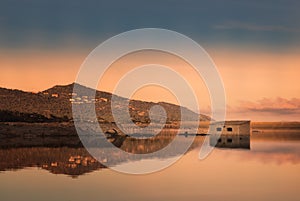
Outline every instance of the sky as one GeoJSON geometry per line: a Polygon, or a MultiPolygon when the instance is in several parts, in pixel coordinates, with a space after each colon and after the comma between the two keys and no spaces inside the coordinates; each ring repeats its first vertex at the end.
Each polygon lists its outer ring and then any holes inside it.
{"type": "MultiPolygon", "coordinates": [[[[101,43],[113,36],[122,32],[140,28],[160,28],[173,30],[189,37],[201,45],[208,53],[216,65],[223,81],[226,93],[227,119],[250,119],[254,121],[300,121],[300,86],[297,81],[300,70],[300,14],[298,10],[300,6],[300,2],[295,0],[253,1],[216,0],[198,1],[157,0],[147,1],[134,0],[124,1],[64,1],[26,0],[22,1],[2,0],[0,4],[0,87],[12,88],[35,92],[44,90],[58,84],[68,84],[74,82],[81,65],[88,54],[101,43]]],[[[200,111],[210,114],[209,95],[202,82],[193,78],[194,75],[183,62],[175,58],[165,61],[168,55],[152,55],[151,58],[180,69],[180,73],[185,75],[197,92],[197,96],[201,101],[200,111]]],[[[117,82],[124,72],[134,64],[150,61],[145,53],[124,59],[111,66],[111,72],[107,74],[99,89],[112,92],[112,81],[117,82]]],[[[176,102],[176,96],[164,89],[154,86],[150,86],[139,89],[132,98],[154,101],[176,102]]]]}

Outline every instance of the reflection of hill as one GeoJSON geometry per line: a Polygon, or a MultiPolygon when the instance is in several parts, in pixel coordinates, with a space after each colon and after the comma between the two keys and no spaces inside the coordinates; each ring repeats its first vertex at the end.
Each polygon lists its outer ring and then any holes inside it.
{"type": "MultiPolygon", "coordinates": [[[[160,138],[135,140],[130,138],[125,139],[121,147],[121,149],[131,153],[140,153],[131,157],[125,157],[112,150],[108,146],[98,150],[105,150],[106,154],[101,159],[101,164],[97,161],[80,145],[68,147],[26,147],[12,148],[8,147],[0,149],[0,171],[3,171],[15,169],[20,169],[28,167],[38,167],[49,171],[54,174],[65,174],[74,177],[103,168],[109,163],[116,165],[133,161],[137,161],[141,159],[140,154],[152,152],[168,145],[171,139],[162,137],[160,138]],[[113,154],[115,157],[111,157],[113,154]]],[[[242,160],[253,160],[265,163],[274,163],[278,164],[287,163],[300,163],[299,146],[299,141],[275,141],[271,140],[259,141],[255,140],[251,142],[251,151],[236,152],[231,149],[219,149],[216,153],[242,157],[242,160]]],[[[199,149],[203,142],[205,137],[197,136],[188,151],[199,149]]],[[[178,155],[178,151],[176,148],[169,153],[160,156],[160,159],[166,159],[178,155]]],[[[183,135],[180,139],[184,142],[186,139],[183,135]]]]}
{"type": "Polygon", "coordinates": [[[0,149],[0,170],[2,171],[12,169],[20,169],[28,167],[39,167],[47,170],[55,174],[65,174],[75,176],[90,172],[105,167],[105,166],[101,164],[90,156],[88,152],[83,148],[69,148],[67,147],[57,148],[37,147],[35,148],[18,148],[0,149]]]}
{"type": "MultiPolygon", "coordinates": [[[[142,159],[141,155],[154,152],[168,146],[174,137],[173,129],[162,135],[148,139],[135,139],[123,136],[119,137],[115,145],[128,153],[135,153],[138,155],[130,156],[125,156],[111,149],[111,147],[103,146],[100,144],[107,139],[99,138],[95,145],[101,145],[100,151],[105,150],[105,154],[101,155],[101,164],[92,158],[88,152],[84,149],[72,123],[8,123],[0,123],[0,171],[30,167],[37,167],[45,169],[55,174],[64,174],[73,176],[77,176],[103,168],[107,165],[117,165],[134,161],[138,161],[142,159]],[[112,154],[116,157],[111,158],[112,154]]],[[[258,133],[252,133],[251,138],[251,151],[247,151],[243,152],[244,158],[249,159],[257,160],[268,163],[275,162],[279,164],[287,162],[300,163],[299,150],[299,131],[292,129],[293,130],[277,131],[264,130],[258,133]]],[[[165,159],[177,156],[181,153],[180,148],[180,142],[175,146],[168,152],[158,156],[159,159],[165,159]]],[[[198,135],[188,151],[198,148],[203,144],[204,137],[198,135]]],[[[180,136],[181,142],[184,143],[191,137],[180,136]]],[[[219,151],[225,154],[231,153],[237,154],[229,149],[219,151]]],[[[103,124],[102,127],[111,128],[113,124],[103,124]]]]}
{"type": "MultiPolygon", "coordinates": [[[[123,163],[140,160],[139,154],[128,157],[121,155],[109,148],[99,148],[99,150],[105,150],[107,155],[103,157],[100,163],[96,160],[81,146],[75,147],[34,147],[12,148],[4,148],[0,149],[0,171],[15,169],[20,169],[28,167],[39,167],[47,170],[55,174],[64,174],[73,176],[77,176],[106,167],[105,164],[108,163],[117,165],[123,163]],[[110,156],[114,155],[113,158],[110,156]]],[[[135,140],[128,138],[124,142],[121,148],[131,153],[150,153],[163,147],[167,146],[171,139],[164,138],[148,140],[135,140]]],[[[204,137],[200,137],[196,138],[189,150],[191,150],[202,145],[204,137]]],[[[177,149],[172,150],[174,151],[161,156],[161,158],[167,158],[175,156],[179,154],[177,149]]],[[[182,137],[183,141],[184,137],[182,137]]]]}

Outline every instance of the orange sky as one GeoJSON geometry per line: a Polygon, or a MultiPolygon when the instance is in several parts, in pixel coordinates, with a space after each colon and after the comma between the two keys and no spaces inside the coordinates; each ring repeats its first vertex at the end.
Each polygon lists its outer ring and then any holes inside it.
{"type": "MultiPolygon", "coordinates": [[[[241,104],[241,101],[245,107],[245,103],[260,104],[260,100],[266,98],[273,102],[281,98],[288,101],[297,102],[300,97],[300,86],[298,81],[300,73],[300,56],[299,51],[275,52],[263,51],[250,49],[246,50],[233,49],[224,49],[216,47],[208,49],[208,52],[216,64],[223,80],[227,98],[228,112],[228,118],[242,118],[246,115],[240,112],[244,110],[237,111],[241,104]]],[[[88,54],[90,50],[76,51],[68,50],[48,51],[35,49],[29,50],[20,50],[15,51],[6,49],[7,50],[0,50],[0,66],[1,70],[0,79],[0,87],[20,89],[27,91],[40,91],[57,84],[68,84],[74,82],[78,71],[82,62],[88,54]]],[[[154,60],[159,63],[170,66],[189,81],[201,101],[201,110],[208,112],[209,96],[205,87],[202,81],[185,62],[173,56],[156,52],[151,54],[141,54],[129,55],[124,59],[119,60],[112,66],[104,77],[99,88],[106,91],[112,91],[113,87],[120,77],[131,68],[142,64],[146,64],[154,60]]],[[[152,87],[148,86],[141,89],[136,92],[133,98],[154,101],[161,101],[174,102],[175,98],[171,93],[162,88],[152,87]]],[[[289,120],[298,120],[297,113],[283,117],[270,117],[269,120],[277,120],[289,118],[289,120]]],[[[261,113],[256,113],[251,110],[247,114],[250,119],[255,119],[260,120],[261,113]]],[[[274,103],[278,109],[282,105],[287,104],[284,100],[280,104],[274,103]]],[[[298,109],[296,104],[294,109],[298,109]]]]}

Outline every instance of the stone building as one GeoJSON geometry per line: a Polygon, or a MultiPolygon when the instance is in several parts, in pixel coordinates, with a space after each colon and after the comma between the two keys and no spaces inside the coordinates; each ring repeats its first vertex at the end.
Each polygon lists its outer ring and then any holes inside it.
{"type": "Polygon", "coordinates": [[[210,132],[209,130],[210,138],[210,145],[213,146],[223,148],[237,148],[250,149],[250,121],[227,121],[223,122],[212,122],[210,126],[210,132]]]}
{"type": "Polygon", "coordinates": [[[224,122],[212,122],[210,125],[210,129],[209,134],[213,134],[230,135],[250,135],[250,121],[226,121],[224,122]]]}

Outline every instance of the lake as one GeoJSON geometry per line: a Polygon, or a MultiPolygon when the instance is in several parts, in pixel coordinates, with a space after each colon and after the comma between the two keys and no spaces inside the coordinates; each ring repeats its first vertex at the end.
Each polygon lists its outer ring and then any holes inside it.
{"type": "MultiPolygon", "coordinates": [[[[201,143],[195,144],[181,159],[171,166],[158,172],[144,175],[131,175],[114,171],[105,167],[91,158],[84,148],[68,147],[40,147],[6,148],[0,150],[1,161],[0,184],[0,200],[7,201],[61,200],[65,201],[100,200],[150,200],[162,201],[169,200],[203,200],[207,201],[212,200],[252,200],[286,200],[299,200],[300,172],[300,134],[298,130],[271,131],[252,134],[250,141],[250,147],[242,148],[215,148],[211,154],[203,160],[198,159],[201,143]],[[81,164],[76,164],[76,157],[80,158],[81,164]]],[[[196,141],[201,142],[205,137],[197,136],[196,141]]],[[[115,165],[127,165],[125,160],[115,165]]],[[[159,158],[158,160],[167,160],[167,158],[159,158]]]]}

